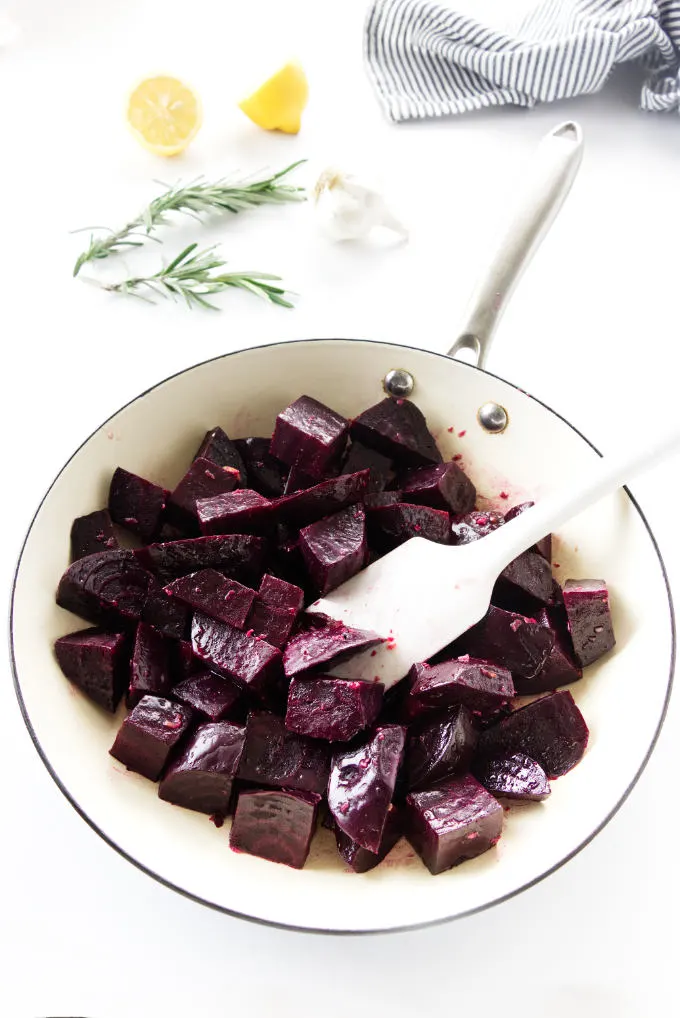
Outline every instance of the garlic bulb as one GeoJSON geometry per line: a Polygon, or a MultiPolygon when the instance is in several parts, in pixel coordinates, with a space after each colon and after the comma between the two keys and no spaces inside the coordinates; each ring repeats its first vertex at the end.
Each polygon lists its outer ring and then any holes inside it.
{"type": "Polygon", "coordinates": [[[314,188],[315,210],[320,227],[329,238],[335,241],[360,239],[368,236],[375,227],[383,227],[397,234],[404,240],[408,238],[408,232],[403,225],[391,212],[382,196],[377,190],[350,174],[345,174],[328,168],[320,176],[314,188]]]}

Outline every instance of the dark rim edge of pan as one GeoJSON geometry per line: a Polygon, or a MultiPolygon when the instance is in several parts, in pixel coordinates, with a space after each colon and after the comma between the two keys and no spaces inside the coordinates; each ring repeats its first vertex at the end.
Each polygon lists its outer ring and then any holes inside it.
{"type": "MultiPolygon", "coordinates": [[[[645,526],[659,563],[667,594],[671,635],[671,653],[669,675],[661,716],[643,761],[623,794],[603,820],[578,846],[547,870],[508,893],[476,907],[453,915],[402,926],[353,930],[339,930],[330,928],[299,926],[249,915],[209,901],[167,880],[130,855],[97,826],[64,786],[46,756],[32,725],[22,696],[14,650],[14,604],[17,580],[26,544],[38,515],[57,480],[90,439],[116,416],[152,391],[172,380],[197,368],[247,351],[303,343],[332,343],[336,342],[367,343],[377,346],[399,347],[401,345],[379,340],[318,338],[290,340],[257,345],[207,359],[177,371],[143,391],[114,412],[79,445],[55,476],[36,509],[23,540],[12,582],[9,619],[10,660],[15,691],[23,719],[35,748],[49,774],[66,799],[91,829],[122,857],[159,883],[188,899],[219,912],[263,926],[302,933],[335,936],[359,936],[405,932],[432,927],[480,913],[511,899],[541,882],[571,860],[597,836],[619,810],[637,783],[647,764],[656,745],[666,716],[673,683],[676,652],[676,630],[673,600],[665,564],[653,532],[639,504],[628,488],[624,489],[645,526]]],[[[487,375],[510,386],[538,404],[563,422],[601,457],[599,449],[569,421],[541,400],[498,375],[465,362],[456,360],[464,368],[487,375]]],[[[446,361],[454,359],[445,354],[404,345],[405,356],[411,350],[440,357],[446,361]]]]}

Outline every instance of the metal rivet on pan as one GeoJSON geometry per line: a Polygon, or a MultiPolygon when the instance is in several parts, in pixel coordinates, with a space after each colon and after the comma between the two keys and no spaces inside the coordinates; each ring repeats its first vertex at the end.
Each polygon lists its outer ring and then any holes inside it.
{"type": "Polygon", "coordinates": [[[504,431],[508,424],[509,420],[507,412],[503,407],[494,402],[487,402],[479,408],[477,415],[478,420],[481,426],[487,431],[491,433],[500,433],[504,431]]]}
{"type": "Polygon", "coordinates": [[[415,380],[411,373],[403,369],[391,369],[385,376],[383,380],[383,388],[386,393],[391,396],[401,398],[410,396],[413,391],[415,384],[415,380]]]}

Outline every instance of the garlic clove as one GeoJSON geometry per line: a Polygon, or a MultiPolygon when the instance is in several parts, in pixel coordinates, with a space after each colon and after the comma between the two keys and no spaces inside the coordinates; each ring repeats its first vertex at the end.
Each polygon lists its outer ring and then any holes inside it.
{"type": "Polygon", "coordinates": [[[340,241],[366,238],[375,228],[380,227],[394,232],[402,239],[408,238],[408,231],[387,206],[384,198],[377,189],[363,182],[355,176],[329,168],[320,175],[314,189],[314,207],[320,229],[331,240],[340,241]]]}

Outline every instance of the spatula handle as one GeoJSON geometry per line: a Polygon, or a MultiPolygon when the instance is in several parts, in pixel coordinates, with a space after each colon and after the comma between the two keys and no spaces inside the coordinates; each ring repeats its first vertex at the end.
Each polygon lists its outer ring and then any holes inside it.
{"type": "Polygon", "coordinates": [[[460,349],[469,348],[476,352],[478,367],[484,367],[495,330],[516,284],[564,201],[570,190],[582,158],[583,140],[581,129],[577,123],[569,121],[554,128],[541,141],[524,178],[520,194],[509,223],[502,235],[495,254],[478,283],[469,303],[457,338],[448,354],[453,357],[460,349]]]}

